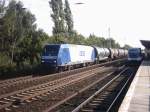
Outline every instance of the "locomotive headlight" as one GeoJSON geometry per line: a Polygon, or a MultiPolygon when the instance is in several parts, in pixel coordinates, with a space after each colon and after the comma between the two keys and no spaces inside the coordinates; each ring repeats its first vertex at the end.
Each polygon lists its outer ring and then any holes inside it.
{"type": "Polygon", "coordinates": [[[56,60],[53,62],[56,63],[56,60]]]}
{"type": "Polygon", "coordinates": [[[41,61],[44,62],[44,60],[41,61]]]}

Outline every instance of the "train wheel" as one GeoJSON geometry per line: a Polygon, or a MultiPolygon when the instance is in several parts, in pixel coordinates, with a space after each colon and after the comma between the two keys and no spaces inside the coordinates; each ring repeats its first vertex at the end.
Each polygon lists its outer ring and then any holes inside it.
{"type": "Polygon", "coordinates": [[[61,72],[63,72],[63,67],[59,67],[58,70],[59,74],[61,72]]]}
{"type": "Polygon", "coordinates": [[[70,71],[71,70],[71,66],[68,66],[68,70],[70,71]]]}

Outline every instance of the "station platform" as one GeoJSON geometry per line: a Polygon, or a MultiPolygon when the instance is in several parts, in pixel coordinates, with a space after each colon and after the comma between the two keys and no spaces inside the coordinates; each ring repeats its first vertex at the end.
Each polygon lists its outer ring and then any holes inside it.
{"type": "Polygon", "coordinates": [[[141,65],[138,70],[134,78],[126,95],[120,107],[118,112],[150,112],[150,61],[143,61],[141,64],[141,65]]]}

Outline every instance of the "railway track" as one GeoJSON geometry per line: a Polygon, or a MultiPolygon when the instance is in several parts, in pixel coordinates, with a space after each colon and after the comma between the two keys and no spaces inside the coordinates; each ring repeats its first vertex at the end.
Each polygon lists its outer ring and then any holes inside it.
{"type": "Polygon", "coordinates": [[[91,69],[95,67],[98,67],[98,65],[94,66],[96,65],[86,68],[82,68],[77,70],[73,70],[69,72],[70,71],[59,73],[58,73],[46,76],[36,77],[25,77],[14,79],[12,79],[0,82],[1,83],[0,88],[0,95],[6,94],[10,92],[16,91],[26,88],[40,84],[47,83],[47,82],[55,80],[61,78],[74,74],[85,71],[88,69],[91,69]]]}
{"type": "MultiPolygon", "coordinates": [[[[74,109],[69,111],[76,112],[115,112],[118,110],[115,106],[119,104],[116,104],[116,102],[119,98],[119,97],[129,83],[132,79],[134,75],[134,71],[129,70],[129,68],[127,69],[126,69],[120,73],[120,74],[116,76],[111,80],[104,86],[97,91],[95,92],[83,102],[77,107],[74,109]],[[128,70],[129,71],[131,72],[129,74],[128,70]]],[[[83,97],[89,96],[85,94],[85,96],[83,97]]],[[[63,110],[63,112],[68,112],[64,110],[63,110]]],[[[81,96],[80,99],[82,98],[81,96]]],[[[68,106],[67,108],[69,108],[68,106]]],[[[59,112],[61,112],[60,110],[59,112]]]]}
{"type": "Polygon", "coordinates": [[[101,66],[111,65],[115,63],[122,62],[124,62],[125,59],[118,59],[120,60],[111,61],[113,62],[108,62],[100,64],[87,67],[83,68],[81,68],[65,72],[53,74],[45,76],[38,77],[34,77],[30,76],[24,77],[13,79],[6,80],[4,81],[0,81],[0,95],[8,94],[8,93],[16,91],[27,88],[33,86],[46,83],[50,81],[51,81],[61,78],[74,74],[89,70],[89,69],[93,69],[101,66]]]}
{"type": "Polygon", "coordinates": [[[105,68],[101,67],[93,70],[88,71],[76,74],[77,75],[72,75],[67,77],[56,80],[50,82],[35,86],[25,89],[13,92],[8,94],[2,95],[0,97],[0,110],[10,110],[9,107],[15,107],[19,105],[24,103],[28,103],[38,99],[38,98],[42,98],[40,97],[46,95],[56,92],[55,91],[61,90],[72,85],[82,81],[86,79],[91,79],[89,78],[93,77],[97,75],[97,72],[102,72],[114,69],[115,68],[105,68]],[[103,69],[101,71],[100,68],[103,69]]]}
{"type": "Polygon", "coordinates": [[[116,74],[106,77],[102,82],[100,81],[96,81],[95,84],[91,85],[90,88],[81,92],[75,96],[69,99],[67,99],[60,105],[59,105],[53,109],[51,108],[48,109],[43,112],[47,112],[85,112],[108,112],[113,110],[113,112],[115,112],[118,110],[115,110],[118,105],[118,101],[117,104],[117,106],[113,106],[116,105],[116,101],[119,99],[122,94],[123,91],[127,90],[127,86],[129,86],[129,83],[132,79],[137,68],[134,70],[133,70],[130,68],[126,68],[117,75],[116,74]]]}
{"type": "Polygon", "coordinates": [[[21,77],[12,79],[8,79],[6,80],[0,81],[0,87],[6,86],[7,85],[12,84],[18,81],[21,81],[32,78],[32,76],[28,76],[24,77],[21,77]]]}
{"type": "MultiPolygon", "coordinates": [[[[5,92],[3,92],[5,93],[0,95],[0,111],[7,111],[18,112],[18,111],[20,108],[22,112],[26,112],[24,109],[29,108],[28,109],[28,112],[30,109],[31,104],[33,109],[34,108],[38,105],[37,103],[45,101],[45,97],[50,96],[50,99],[53,100],[53,97],[51,96],[58,96],[62,95],[59,93],[63,93],[64,97],[66,97],[64,93],[67,93],[69,97],[71,93],[78,93],[78,91],[82,88],[88,84],[90,84],[98,78],[102,77],[103,76],[98,73],[101,72],[103,73],[113,71],[117,68],[108,67],[101,71],[99,70],[100,68],[103,69],[105,65],[106,66],[110,66],[111,65],[119,62],[120,64],[120,60],[118,60],[110,63],[108,62],[103,64],[90,66],[91,67],[81,68],[77,70],[68,71],[63,73],[59,73],[54,75],[48,76],[39,77],[31,78],[29,77],[23,80],[23,78],[18,79],[20,78],[15,79],[7,80],[7,84],[3,83],[5,82],[3,81],[0,82],[2,84],[0,90],[3,90],[8,89],[12,87],[11,85],[14,85],[15,89],[5,92]],[[69,94],[68,89],[72,91],[69,94]],[[17,87],[18,86],[19,87],[20,86],[19,90],[17,87]],[[21,108],[23,107],[24,108],[23,110],[21,108]],[[80,88],[79,90],[78,89],[79,88],[80,88]],[[58,95],[57,93],[58,91],[58,95]]],[[[57,105],[57,100],[60,102],[60,100],[56,99],[54,104],[56,103],[57,105]]],[[[50,104],[46,106],[54,105],[52,104],[47,103],[43,105],[50,104]]],[[[48,107],[44,107],[42,110],[44,110],[48,107]]],[[[40,110],[39,112],[41,112],[41,109],[40,110]]],[[[64,99],[63,97],[62,100],[64,99]]]]}

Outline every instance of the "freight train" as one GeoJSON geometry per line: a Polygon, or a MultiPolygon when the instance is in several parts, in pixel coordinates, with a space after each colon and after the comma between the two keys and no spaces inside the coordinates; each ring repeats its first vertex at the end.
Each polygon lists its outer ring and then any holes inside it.
{"type": "Polygon", "coordinates": [[[44,48],[42,53],[41,60],[42,64],[48,66],[48,67],[57,69],[59,71],[69,70],[74,68],[86,66],[91,65],[96,63],[100,63],[102,61],[110,59],[114,60],[114,59],[123,57],[127,56],[127,50],[121,49],[103,48],[98,47],[94,46],[79,45],[71,44],[46,44],[44,48]]]}

